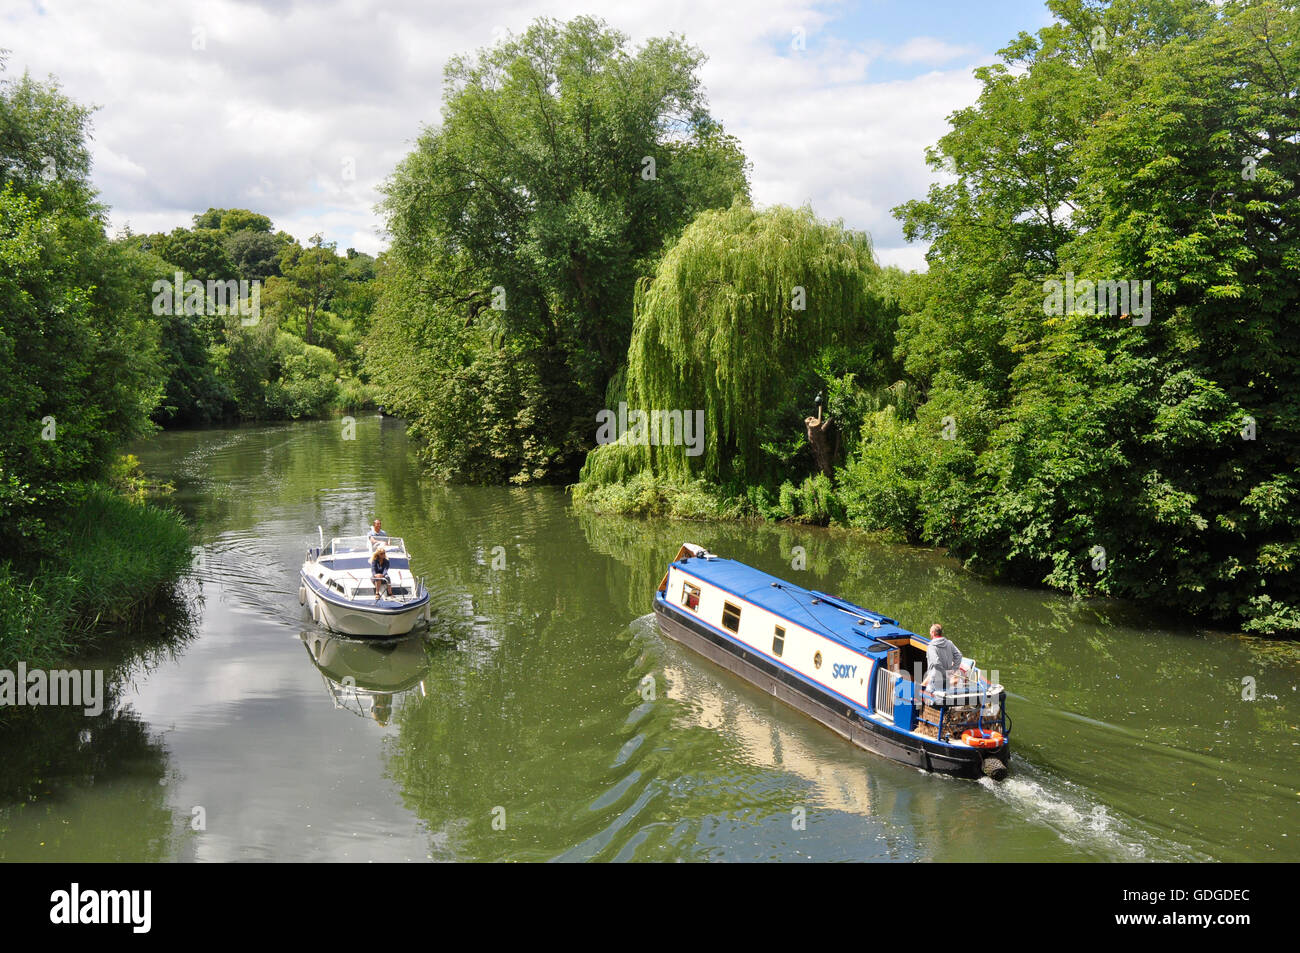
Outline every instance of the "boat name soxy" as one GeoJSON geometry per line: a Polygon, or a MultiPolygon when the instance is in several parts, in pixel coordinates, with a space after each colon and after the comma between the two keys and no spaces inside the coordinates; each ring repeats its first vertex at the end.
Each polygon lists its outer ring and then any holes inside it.
{"type": "Polygon", "coordinates": [[[103,670],[27,670],[25,662],[18,662],[17,673],[8,669],[0,669],[0,707],[57,705],[84,706],[84,715],[97,717],[103,710],[103,670]]]}

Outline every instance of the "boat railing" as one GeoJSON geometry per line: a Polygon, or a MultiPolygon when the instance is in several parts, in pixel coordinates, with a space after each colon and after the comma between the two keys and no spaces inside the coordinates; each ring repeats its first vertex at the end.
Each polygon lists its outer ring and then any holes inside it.
{"type": "MultiPolygon", "coordinates": [[[[423,597],[426,591],[423,578],[412,576],[409,584],[394,583],[388,595],[388,600],[404,603],[417,601],[423,597]]],[[[373,581],[368,575],[363,579],[348,573],[349,579],[352,584],[350,591],[345,591],[345,595],[352,599],[363,598],[373,592],[373,581]]]]}
{"type": "Polygon", "coordinates": [[[985,702],[987,690],[972,686],[963,686],[932,691],[926,690],[923,694],[926,701],[936,707],[967,707],[982,706],[985,702]]]}
{"type": "MultiPolygon", "coordinates": [[[[978,707],[982,709],[990,704],[990,686],[980,682],[973,672],[967,674],[968,682],[937,691],[921,688],[918,696],[924,703],[939,709],[961,706],[978,707]]],[[[883,717],[892,718],[897,684],[902,679],[906,677],[903,673],[889,669],[882,664],[877,670],[875,687],[874,710],[883,717]]]]}
{"type": "Polygon", "coordinates": [[[405,552],[404,540],[400,537],[380,537],[372,544],[369,537],[364,535],[331,538],[329,546],[324,550],[328,554],[344,554],[359,553],[368,554],[380,545],[384,547],[386,551],[405,552]]]}
{"type": "Polygon", "coordinates": [[[882,716],[892,719],[894,707],[895,690],[898,680],[902,677],[900,673],[891,670],[882,665],[878,666],[875,690],[875,711],[882,716]]]}
{"type": "Polygon", "coordinates": [[[1009,721],[1000,703],[1001,685],[991,685],[982,679],[980,671],[972,664],[956,672],[956,681],[944,689],[932,690],[921,688],[920,695],[922,703],[938,711],[938,722],[931,722],[922,717],[922,721],[934,727],[941,738],[949,708],[974,708],[978,712],[976,725],[980,728],[998,726],[1005,734],[1009,733],[1009,721]]]}

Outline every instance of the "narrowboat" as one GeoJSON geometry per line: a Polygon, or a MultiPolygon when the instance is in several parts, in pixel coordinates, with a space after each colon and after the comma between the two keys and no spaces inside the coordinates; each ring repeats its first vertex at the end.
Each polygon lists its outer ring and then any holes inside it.
{"type": "Polygon", "coordinates": [[[817,720],[867,751],[925,770],[968,778],[1005,778],[1010,761],[1010,723],[1005,706],[1006,692],[1000,684],[990,684],[971,659],[964,659],[944,689],[924,689],[929,638],[902,628],[895,620],[822,592],[809,590],[689,543],[682,545],[663,578],[654,597],[654,611],[661,632],[817,720]]]}
{"type": "Polygon", "coordinates": [[[337,537],[324,545],[323,531],[318,527],[321,545],[308,549],[300,574],[299,602],[308,608],[314,621],[335,632],[356,637],[384,638],[406,635],[419,623],[430,619],[430,597],[422,582],[412,575],[409,556],[402,537],[386,537],[381,540],[389,561],[390,591],[377,599],[370,566],[372,548],[367,536],[337,537]]]}

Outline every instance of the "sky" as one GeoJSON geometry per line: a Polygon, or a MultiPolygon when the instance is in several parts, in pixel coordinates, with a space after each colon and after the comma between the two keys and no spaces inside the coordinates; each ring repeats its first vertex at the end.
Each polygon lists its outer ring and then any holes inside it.
{"type": "Polygon", "coordinates": [[[818,215],[870,233],[882,263],[924,268],[924,245],[906,243],[891,208],[924,195],[936,176],[925,164],[923,151],[945,133],[947,115],[974,102],[979,90],[972,73],[1022,30],[1034,32],[1052,20],[1042,0],[790,2],[751,0],[584,3],[565,0],[485,0],[470,4],[352,0],[200,0],[196,2],[5,0],[0,5],[0,49],[8,50],[8,75],[54,76],[73,100],[98,107],[92,126],[93,181],[109,206],[111,229],[151,232],[192,225],[192,216],[211,207],[249,207],[302,241],[320,231],[328,241],[374,254],[385,246],[378,189],[426,124],[439,122],[443,66],[449,57],[490,45],[509,33],[521,33],[536,17],[600,16],[638,45],[651,37],[679,33],[709,56],[700,73],[713,114],[741,143],[751,163],[752,198],[761,206],[810,204],[818,215]]]}

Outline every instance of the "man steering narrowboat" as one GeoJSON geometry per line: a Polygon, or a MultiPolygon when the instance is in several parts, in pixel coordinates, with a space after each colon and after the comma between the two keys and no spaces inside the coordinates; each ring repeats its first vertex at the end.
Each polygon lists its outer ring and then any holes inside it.
{"type": "Polygon", "coordinates": [[[944,637],[942,625],[936,623],[931,626],[930,633],[931,640],[927,650],[927,669],[924,681],[924,688],[928,691],[944,690],[953,686],[956,674],[964,657],[955,645],[944,637]]]}

